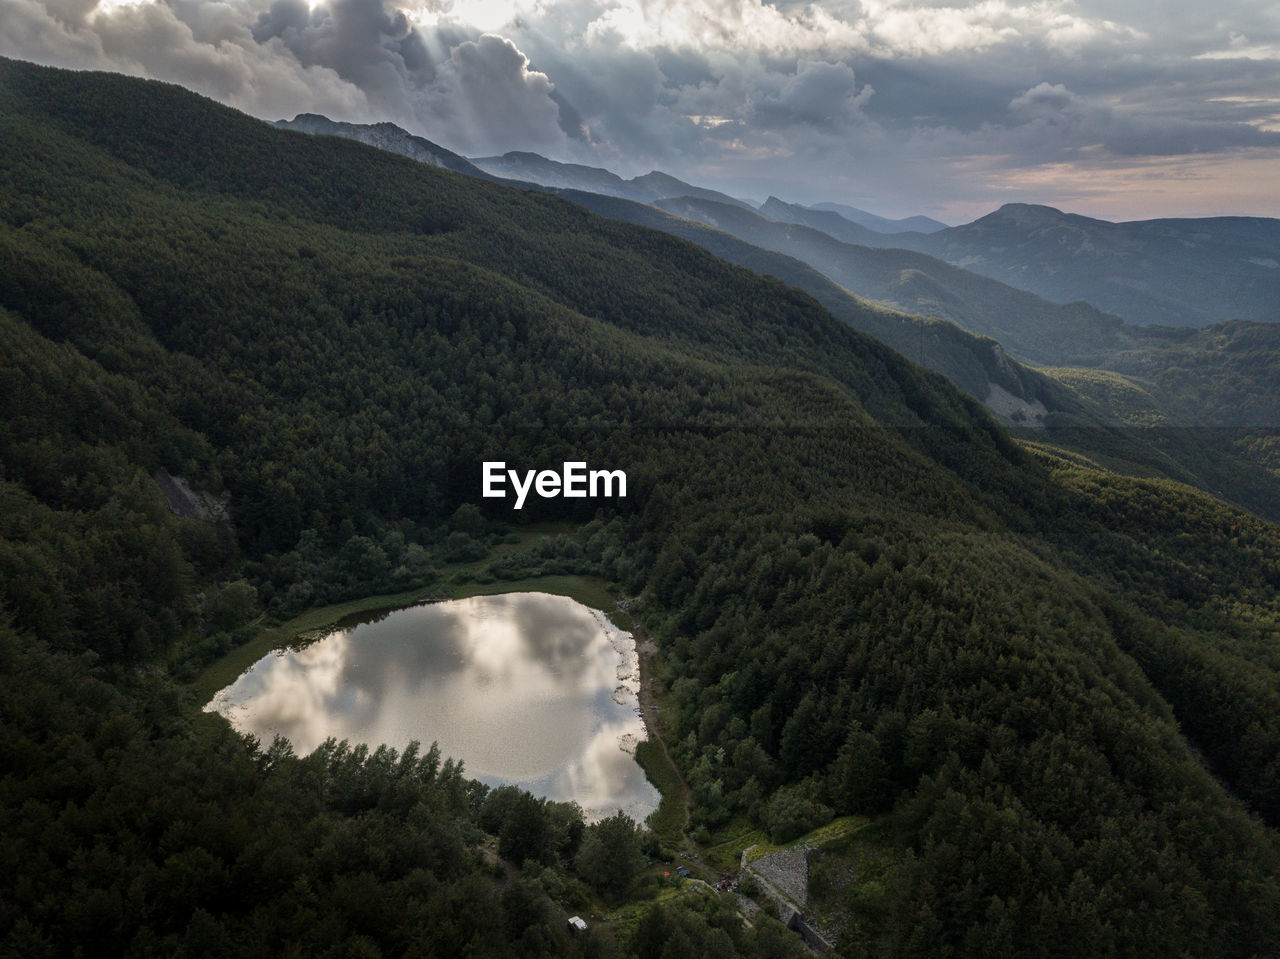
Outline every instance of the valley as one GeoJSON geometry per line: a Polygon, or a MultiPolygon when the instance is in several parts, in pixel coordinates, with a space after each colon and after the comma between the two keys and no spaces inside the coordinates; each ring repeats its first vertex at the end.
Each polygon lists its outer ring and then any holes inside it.
{"type": "MultiPolygon", "coordinates": [[[[1094,365],[1037,365],[981,333],[875,305],[800,260],[632,201],[519,188],[345,139],[282,130],[168,84],[0,61],[0,318],[0,681],[3,951],[11,953],[662,957],[670,951],[782,959],[807,954],[799,938],[768,916],[742,923],[736,898],[683,894],[660,873],[685,854],[715,870],[750,846],[783,850],[812,839],[809,893],[846,956],[1117,955],[1267,956],[1280,944],[1280,532],[1267,515],[1268,405],[1228,391],[1238,376],[1266,383],[1268,328],[1255,322],[1159,333],[1094,365]],[[477,782],[439,749],[327,743],[307,755],[244,737],[198,706],[271,646],[378,604],[525,590],[567,594],[644,626],[641,704],[662,742],[636,757],[665,798],[647,832],[619,815],[588,824],[575,806],[477,782]],[[482,493],[485,462],[539,470],[579,461],[625,473],[625,498],[529,497],[520,511],[482,493]],[[1124,428],[1192,416],[1238,427],[1230,463],[1194,432],[1165,443],[1124,428]],[[163,472],[226,503],[228,517],[174,514],[155,477],[163,472]],[[1017,435],[983,404],[997,388],[1044,415],[1017,435]],[[568,916],[613,917],[571,934],[568,916]]],[[[1073,313],[1130,337],[1131,327],[1090,308],[1047,305],[1045,326],[1073,313]]]]}

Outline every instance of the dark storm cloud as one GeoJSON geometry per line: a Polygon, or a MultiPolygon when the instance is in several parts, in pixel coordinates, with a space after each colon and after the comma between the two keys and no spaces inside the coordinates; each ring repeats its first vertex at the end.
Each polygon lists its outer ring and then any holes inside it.
{"type": "Polygon", "coordinates": [[[303,0],[275,0],[267,11],[260,13],[251,30],[251,36],[259,45],[275,40],[305,67],[324,66],[363,91],[373,103],[390,105],[400,98],[408,80],[429,83],[435,76],[434,67],[421,42],[412,32],[407,16],[400,10],[387,11],[380,0],[338,0],[313,12],[303,0]]]}
{"type": "Polygon", "coordinates": [[[868,85],[858,89],[853,69],[842,63],[802,61],[797,64],[796,72],[784,80],[776,94],[767,95],[754,104],[750,114],[751,122],[765,128],[805,126],[828,132],[846,129],[864,117],[863,108],[875,90],[868,85]]]}
{"type": "Polygon", "coordinates": [[[1190,119],[1177,115],[1165,116],[1117,111],[1090,101],[1072,92],[1062,85],[1042,83],[1011,100],[1008,110],[1015,126],[1006,129],[1007,135],[1026,142],[1022,152],[1041,154],[1098,146],[1119,157],[1151,157],[1216,152],[1239,148],[1280,146],[1280,133],[1267,132],[1245,123],[1190,119]]]}

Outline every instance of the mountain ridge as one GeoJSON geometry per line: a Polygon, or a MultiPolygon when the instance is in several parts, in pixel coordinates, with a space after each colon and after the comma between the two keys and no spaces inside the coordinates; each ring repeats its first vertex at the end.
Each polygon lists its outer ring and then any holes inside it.
{"type": "Polygon", "coordinates": [[[310,134],[329,135],[352,139],[435,166],[482,178],[491,176],[465,158],[424,138],[410,134],[402,128],[389,122],[373,124],[358,124],[334,121],[320,114],[298,114],[291,120],[278,120],[273,124],[277,127],[310,134]]]}
{"type": "Polygon", "coordinates": [[[889,219],[846,204],[825,201],[810,205],[809,209],[822,212],[834,212],[857,224],[879,232],[889,234],[905,232],[917,232],[927,234],[948,228],[950,224],[922,215],[915,215],[900,219],[889,219]]]}
{"type": "Polygon", "coordinates": [[[493,175],[519,181],[527,181],[551,188],[582,190],[646,203],[671,195],[694,195],[750,209],[750,204],[718,191],[698,187],[656,170],[627,180],[603,168],[551,160],[536,153],[512,151],[501,156],[477,158],[470,161],[493,175]]]}
{"type": "Polygon", "coordinates": [[[1145,220],[1113,223],[1034,204],[1009,204],[973,222],[925,236],[902,235],[902,244],[1059,302],[1081,298],[1136,325],[1200,326],[1237,319],[1271,322],[1280,320],[1280,267],[1270,267],[1280,249],[1280,219],[1232,217],[1145,220]]]}

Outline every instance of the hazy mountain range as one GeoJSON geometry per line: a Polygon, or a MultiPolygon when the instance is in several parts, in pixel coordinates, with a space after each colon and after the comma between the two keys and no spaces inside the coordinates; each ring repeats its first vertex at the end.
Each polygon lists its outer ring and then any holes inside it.
{"type": "Polygon", "coordinates": [[[300,114],[290,121],[277,121],[276,126],[309,134],[331,135],[355,140],[435,166],[479,177],[487,177],[486,172],[465,158],[424,138],[413,135],[392,123],[360,124],[334,121],[318,114],[300,114]]]}
{"type": "Polygon", "coordinates": [[[509,152],[501,156],[478,158],[471,161],[490,174],[511,180],[524,181],[555,188],[579,190],[634,200],[646,203],[671,196],[693,196],[752,209],[751,204],[719,192],[694,186],[662,172],[654,171],[627,181],[604,169],[552,161],[536,154],[524,152],[509,152]]]}
{"type": "MultiPolygon", "coordinates": [[[[533,154],[520,153],[471,161],[491,174],[556,187],[617,196],[648,203],[687,197],[756,211],[766,219],[811,227],[849,244],[915,251],[1058,303],[1080,300],[1132,323],[1198,326],[1234,319],[1280,321],[1280,219],[1235,217],[1112,223],[1035,205],[1009,204],[971,223],[952,228],[923,216],[891,221],[845,205],[828,203],[805,207],[770,196],[760,207],[656,172],[627,181],[598,168],[558,163],[533,154]]],[[[918,311],[918,305],[908,301],[899,305],[918,311]]]]}
{"type": "Polygon", "coordinates": [[[948,228],[948,224],[926,216],[916,215],[901,219],[888,219],[845,204],[830,202],[823,202],[812,205],[809,209],[821,212],[833,212],[857,224],[882,233],[920,232],[924,235],[948,228]]]}
{"type": "MultiPolygon", "coordinates": [[[[656,171],[627,180],[601,168],[557,162],[527,151],[467,160],[400,130],[405,149],[397,149],[392,125],[380,124],[358,133],[354,124],[336,124],[308,114],[280,125],[353,137],[410,155],[426,153],[450,168],[551,187],[619,197],[649,204],[688,198],[759,213],[766,220],[809,227],[845,243],[885,249],[909,250],[1058,303],[1081,301],[1137,325],[1201,326],[1237,319],[1272,322],[1280,319],[1280,220],[1238,217],[1111,223],[1036,205],[1009,204],[971,223],[950,227],[924,216],[891,220],[833,201],[805,207],[771,196],[760,206],[656,171]]],[[[894,281],[884,275],[862,294],[917,312],[936,313],[963,322],[948,303],[949,289],[959,275],[924,260],[902,259],[900,269],[920,272],[894,281]]],[[[1042,361],[1072,361],[1092,348],[1082,342],[1042,361]]],[[[1015,343],[1008,329],[1002,332],[1006,347],[1031,359],[1027,344],[1015,343]]],[[[685,207],[686,213],[705,222],[717,216],[712,208],[685,207]]],[[[895,260],[880,258],[881,269],[892,269],[895,260]]],[[[732,221],[743,231],[747,221],[732,221]]]]}
{"type": "Polygon", "coordinates": [[[1043,205],[1009,204],[974,222],[925,236],[904,235],[898,243],[1055,300],[1083,299],[1132,323],[1201,326],[1234,318],[1270,322],[1280,320],[1280,219],[1229,217],[1194,219],[1167,219],[1114,223],[1066,213],[1043,205]]]}

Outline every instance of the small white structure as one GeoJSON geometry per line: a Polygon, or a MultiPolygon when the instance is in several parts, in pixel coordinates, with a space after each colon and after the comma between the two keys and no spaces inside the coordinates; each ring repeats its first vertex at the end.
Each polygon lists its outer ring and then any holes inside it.
{"type": "Polygon", "coordinates": [[[588,928],[586,922],[578,916],[573,916],[568,919],[568,925],[571,933],[576,933],[585,932],[588,928]]]}

